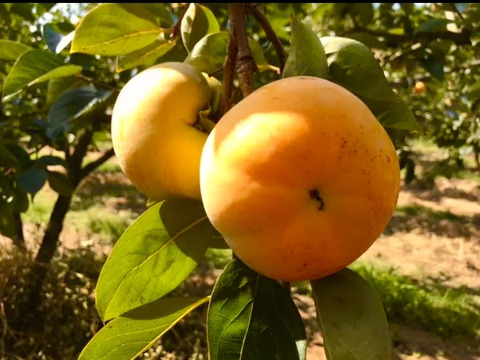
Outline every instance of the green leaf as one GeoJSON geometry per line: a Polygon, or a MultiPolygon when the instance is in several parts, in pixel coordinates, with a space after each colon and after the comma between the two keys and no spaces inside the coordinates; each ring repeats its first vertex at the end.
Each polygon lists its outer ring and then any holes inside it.
{"type": "Polygon", "coordinates": [[[56,51],[56,48],[59,42],[62,40],[63,36],[62,34],[56,31],[54,27],[50,24],[45,24],[42,29],[44,40],[45,40],[47,44],[49,49],[54,52],[56,51]]]}
{"type": "Polygon", "coordinates": [[[119,56],[117,62],[117,67],[116,71],[119,72],[147,63],[152,62],[163,56],[168,52],[175,47],[176,43],[175,41],[155,40],[154,42],[143,48],[135,51],[123,56],[119,56]]]}
{"type": "Polygon", "coordinates": [[[9,40],[0,40],[0,60],[8,60],[6,61],[16,60],[23,54],[28,51],[33,49],[31,47],[22,43],[9,40]]]}
{"type": "Polygon", "coordinates": [[[376,292],[360,275],[349,269],[344,269],[332,275],[311,282],[319,320],[321,326],[324,339],[325,350],[328,360],[383,360],[392,358],[391,340],[387,321],[380,297],[376,292]]]}
{"type": "Polygon", "coordinates": [[[222,68],[225,61],[229,37],[229,33],[225,31],[218,32],[204,36],[201,40],[197,42],[187,57],[184,62],[194,66],[199,72],[212,73],[222,68]]]}
{"type": "Polygon", "coordinates": [[[32,194],[32,196],[36,194],[44,185],[47,179],[47,171],[44,169],[33,167],[31,167],[19,173],[18,177],[18,181],[22,188],[28,193],[32,194]]]}
{"type": "Polygon", "coordinates": [[[369,25],[373,18],[374,14],[373,8],[373,4],[371,3],[354,3],[349,6],[353,7],[354,12],[358,21],[361,26],[365,27],[369,25]]]}
{"type": "Polygon", "coordinates": [[[65,164],[65,160],[60,157],[51,155],[46,155],[41,157],[36,161],[36,162],[44,166],[51,166],[60,165],[64,166],[65,164]]]}
{"type": "Polygon", "coordinates": [[[71,49],[71,53],[80,52],[93,55],[102,55],[106,56],[123,55],[142,48],[155,41],[162,31],[160,27],[157,26],[155,16],[148,11],[142,4],[134,4],[130,3],[124,4],[106,3],[96,7],[88,13],[81,21],[76,30],[71,49]]]}
{"type": "Polygon", "coordinates": [[[219,32],[220,27],[214,14],[207,7],[194,3],[190,3],[189,7],[182,20],[181,25],[181,36],[185,47],[189,52],[193,49],[196,43],[206,35],[213,33],[219,32]]]}
{"type": "Polygon", "coordinates": [[[47,173],[47,179],[51,188],[59,194],[61,195],[68,196],[72,195],[75,189],[73,185],[69,179],[63,174],[59,172],[49,171],[47,173]]]}
{"type": "Polygon", "coordinates": [[[380,106],[396,100],[396,96],[389,84],[378,61],[373,56],[368,47],[361,43],[355,40],[341,37],[322,37],[321,40],[328,58],[329,73],[333,81],[349,90],[359,97],[370,107],[380,106]]]}
{"type": "Polygon", "coordinates": [[[55,78],[71,76],[82,71],[82,67],[77,65],[65,65],[62,59],[55,55],[47,51],[35,49],[26,52],[18,58],[6,78],[3,87],[3,101],[7,101],[24,88],[55,78]]]}
{"type": "Polygon", "coordinates": [[[10,9],[10,13],[12,13],[16,14],[20,16],[31,23],[33,23],[37,20],[35,16],[33,14],[33,8],[34,4],[24,3],[12,3],[10,9]]]}
{"type": "Polygon", "coordinates": [[[447,27],[448,24],[452,22],[451,20],[445,19],[431,19],[421,24],[421,25],[418,31],[421,32],[431,32],[442,31],[446,31],[447,27]]]}
{"type": "Polygon", "coordinates": [[[59,53],[65,49],[73,40],[75,33],[75,31],[73,31],[68,34],[62,37],[58,43],[57,44],[54,51],[58,54],[59,53]]]}
{"type": "Polygon", "coordinates": [[[389,128],[403,130],[415,130],[417,131],[421,130],[420,126],[417,122],[412,112],[408,108],[402,100],[397,102],[393,102],[392,104],[381,111],[378,111],[377,117],[380,122],[384,127],[389,128]]]}
{"type": "Polygon", "coordinates": [[[248,38],[248,43],[253,57],[255,62],[260,72],[271,69],[270,68],[270,66],[265,58],[262,46],[256,41],[250,38],[248,38]]]}
{"type": "Polygon", "coordinates": [[[345,88],[354,94],[367,105],[375,116],[381,121],[383,126],[408,130],[420,130],[419,125],[405,103],[397,96],[390,86],[378,62],[371,53],[368,47],[361,43],[355,40],[341,37],[322,37],[321,40],[327,55],[329,70],[329,79],[334,82],[345,88]],[[402,118],[398,117],[397,114],[402,114],[402,118]],[[395,116],[391,120],[390,116],[395,116]],[[395,111],[390,110],[394,107],[395,111]]]}
{"type": "Polygon", "coordinates": [[[306,359],[306,337],[303,323],[295,304],[287,291],[276,281],[262,276],[247,267],[240,260],[236,259],[228,263],[225,269],[218,279],[211,296],[207,317],[207,331],[210,360],[281,360],[306,359]]]}
{"type": "Polygon", "coordinates": [[[67,77],[57,78],[49,80],[47,90],[47,100],[46,105],[52,105],[56,101],[61,94],[70,89],[84,84],[82,80],[73,76],[67,77]]]}
{"type": "Polygon", "coordinates": [[[292,16],[291,20],[292,36],[291,46],[282,75],[283,78],[287,77],[304,75],[309,76],[314,76],[322,78],[328,78],[328,66],[325,51],[317,35],[306,25],[299,21],[296,17],[292,16]]]}
{"type": "MultiPolygon", "coordinates": [[[[229,34],[227,31],[222,31],[206,35],[196,43],[194,47],[184,61],[185,62],[195,67],[198,71],[210,74],[219,70],[223,67],[227,53],[229,34]]],[[[251,52],[255,62],[261,71],[269,68],[268,64],[265,58],[260,44],[249,37],[248,41],[251,52]]]]}
{"type": "Polygon", "coordinates": [[[150,208],[144,213],[128,228],[115,245],[100,274],[96,290],[96,301],[97,309],[101,317],[105,321],[145,304],[158,299],[176,288],[195,268],[200,261],[204,259],[204,254],[210,243],[219,235],[207,219],[201,202],[182,199],[164,201],[150,208]]]}
{"type": "Polygon", "coordinates": [[[12,208],[0,198],[0,234],[1,234],[7,237],[12,237],[16,235],[16,230],[14,212],[12,208]]]}
{"type": "Polygon", "coordinates": [[[196,308],[208,301],[208,297],[203,298],[175,298],[161,299],[133,310],[108,323],[93,337],[83,350],[79,357],[79,360],[126,360],[134,359],[149,347],[180,320],[196,308]]]}
{"type": "Polygon", "coordinates": [[[72,126],[71,122],[91,110],[94,106],[108,98],[112,93],[111,91],[101,90],[92,86],[83,87],[69,90],[62,94],[51,107],[46,120],[47,124],[46,136],[53,139],[70,130],[72,126]]]}
{"type": "Polygon", "coordinates": [[[157,16],[159,20],[161,28],[162,27],[169,27],[173,26],[173,19],[172,19],[170,7],[165,3],[145,3],[144,5],[148,11],[149,11],[157,16]]]}
{"type": "Polygon", "coordinates": [[[445,80],[444,66],[443,68],[444,61],[444,57],[438,50],[433,54],[428,54],[427,58],[421,59],[421,63],[424,68],[436,78],[441,81],[445,80]]]}

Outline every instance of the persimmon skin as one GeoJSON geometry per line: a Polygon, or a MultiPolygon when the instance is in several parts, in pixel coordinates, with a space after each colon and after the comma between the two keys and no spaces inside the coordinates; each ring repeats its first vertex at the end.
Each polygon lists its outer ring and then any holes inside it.
{"type": "Polygon", "coordinates": [[[114,150],[120,165],[125,174],[136,187],[151,199],[158,201],[173,197],[183,197],[200,200],[199,171],[201,153],[208,134],[195,127],[199,111],[208,107],[210,92],[208,83],[204,76],[191,65],[177,62],[168,62],[150,67],[130,79],[122,89],[117,99],[113,110],[111,131],[114,150]]]}
{"type": "Polygon", "coordinates": [[[260,88],[241,101],[222,117],[208,138],[203,149],[200,167],[200,184],[202,199],[208,217],[238,257],[254,270],[270,278],[286,281],[312,280],[331,274],[350,264],[369,248],[385,228],[396,206],[400,181],[399,166],[395,148],[386,131],[363,102],[347,90],[329,81],[315,77],[299,76],[275,81],[260,88]]]}

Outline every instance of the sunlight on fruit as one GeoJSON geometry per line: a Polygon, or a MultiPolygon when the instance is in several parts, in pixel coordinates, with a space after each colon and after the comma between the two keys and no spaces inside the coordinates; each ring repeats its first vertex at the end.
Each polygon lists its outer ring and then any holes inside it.
{"type": "Polygon", "coordinates": [[[202,154],[200,177],[202,197],[208,217],[239,258],[255,270],[268,277],[288,281],[320,278],[344,267],[356,259],[371,245],[384,229],[395,207],[399,190],[399,168],[395,149],[387,133],[367,107],[356,96],[334,83],[315,77],[291,77],[265,85],[234,106],[219,122],[208,138],[202,154]]]}

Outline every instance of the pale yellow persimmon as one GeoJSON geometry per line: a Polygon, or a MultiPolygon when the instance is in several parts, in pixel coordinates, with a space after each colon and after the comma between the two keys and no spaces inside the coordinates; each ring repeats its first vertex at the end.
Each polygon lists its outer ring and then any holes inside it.
{"type": "Polygon", "coordinates": [[[418,94],[424,93],[426,90],[426,84],[424,82],[420,81],[417,81],[414,86],[413,91],[418,94]]]}
{"type": "Polygon", "coordinates": [[[301,76],[282,79],[263,86],[242,100],[223,116],[208,138],[203,150],[200,168],[200,182],[202,199],[209,219],[239,258],[256,271],[270,278],[287,281],[317,279],[340,270],[351,263],[369,248],[385,228],[395,208],[399,191],[399,164],[394,146],[387,133],[365,104],[349,91],[329,81],[314,77],[301,76]]]}
{"type": "Polygon", "coordinates": [[[204,76],[187,63],[169,62],[150,67],[132,78],[122,89],[117,99],[113,110],[111,131],[114,150],[122,170],[134,185],[152,200],[162,200],[166,198],[179,196],[200,200],[199,175],[199,166],[202,149],[207,137],[197,126],[199,111],[208,107],[210,92],[208,83],[204,76]]]}

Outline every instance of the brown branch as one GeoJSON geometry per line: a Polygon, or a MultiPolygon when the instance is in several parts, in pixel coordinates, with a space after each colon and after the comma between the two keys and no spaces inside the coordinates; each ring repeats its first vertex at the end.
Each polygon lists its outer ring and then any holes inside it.
{"type": "Polygon", "coordinates": [[[254,17],[259,24],[260,24],[264,31],[268,40],[272,43],[276,51],[279,62],[280,73],[282,73],[285,65],[286,58],[286,54],[282,44],[264,13],[261,9],[258,4],[247,4],[247,10],[250,15],[254,17]]]}
{"type": "Polygon", "coordinates": [[[91,78],[82,74],[83,73],[77,73],[75,76],[80,79],[88,83],[90,83],[102,88],[112,91],[117,92],[121,91],[120,90],[120,88],[116,87],[104,82],[97,80],[91,78]]]}
{"type": "Polygon", "coordinates": [[[115,153],[113,148],[111,148],[104,153],[98,158],[96,160],[91,162],[81,169],[81,174],[80,176],[82,179],[89,175],[89,174],[112,157],[115,153]]]}
{"type": "Polygon", "coordinates": [[[254,80],[253,73],[259,71],[254,61],[248,42],[245,25],[246,15],[246,3],[229,3],[228,5],[230,25],[237,44],[237,54],[236,61],[239,84],[243,97],[247,96],[254,90],[254,80]]]}
{"type": "Polygon", "coordinates": [[[186,3],[182,12],[178,18],[175,24],[170,28],[171,34],[171,39],[175,38],[180,34],[181,26],[182,21],[190,5],[190,3],[186,3]]]}

